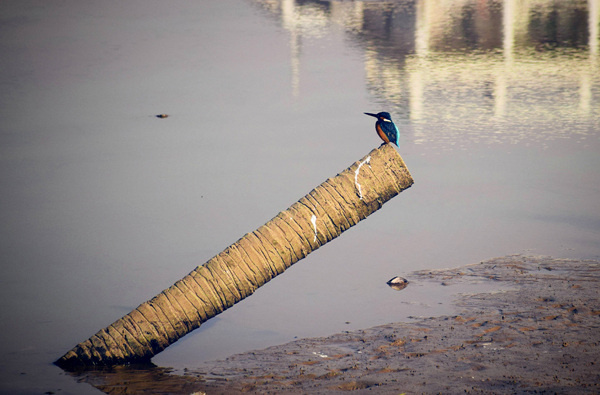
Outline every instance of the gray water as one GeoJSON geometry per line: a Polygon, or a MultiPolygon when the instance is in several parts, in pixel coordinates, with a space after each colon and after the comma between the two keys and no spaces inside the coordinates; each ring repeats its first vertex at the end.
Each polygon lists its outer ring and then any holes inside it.
{"type": "Polygon", "coordinates": [[[0,281],[0,394],[100,394],[98,390],[75,381],[51,363],[69,349],[138,306],[295,202],[318,184],[342,170],[380,144],[372,120],[362,112],[390,111],[401,132],[400,152],[416,182],[372,216],[299,263],[248,298],[212,320],[153,359],[154,364],[178,368],[304,337],[319,336],[421,316],[449,313],[452,293],[482,291],[418,285],[396,293],[384,282],[419,269],[451,267],[514,253],[593,259],[600,257],[600,124],[599,1],[529,1],[422,0],[385,3],[275,0],[175,1],[4,1],[0,3],[0,250],[2,266],[0,281]]]}

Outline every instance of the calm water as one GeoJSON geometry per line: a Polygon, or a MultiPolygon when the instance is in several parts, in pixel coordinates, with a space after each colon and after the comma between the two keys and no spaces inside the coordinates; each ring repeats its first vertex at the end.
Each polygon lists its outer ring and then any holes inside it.
{"type": "Polygon", "coordinates": [[[387,3],[274,0],[178,1],[4,1],[0,3],[0,219],[0,249],[3,273],[0,279],[0,394],[100,394],[98,390],[64,375],[50,363],[75,345],[136,307],[287,207],[325,179],[336,174],[380,144],[367,112],[389,111],[402,131],[400,151],[416,183],[366,220],[155,358],[156,365],[181,367],[303,337],[324,335],[420,316],[448,313],[451,294],[473,290],[418,286],[397,293],[384,285],[388,279],[420,269],[456,266],[514,253],[597,259],[600,255],[600,94],[599,31],[600,1],[422,0],[387,3]],[[161,112],[171,115],[166,120],[153,117],[161,112]]]}

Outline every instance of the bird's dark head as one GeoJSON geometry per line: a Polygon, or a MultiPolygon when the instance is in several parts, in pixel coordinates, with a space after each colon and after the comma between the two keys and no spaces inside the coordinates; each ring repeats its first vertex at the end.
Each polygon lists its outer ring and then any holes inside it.
{"type": "Polygon", "coordinates": [[[391,121],[391,115],[387,112],[380,112],[376,114],[370,113],[365,113],[363,114],[369,115],[375,117],[379,119],[385,119],[389,121],[391,121]]]}

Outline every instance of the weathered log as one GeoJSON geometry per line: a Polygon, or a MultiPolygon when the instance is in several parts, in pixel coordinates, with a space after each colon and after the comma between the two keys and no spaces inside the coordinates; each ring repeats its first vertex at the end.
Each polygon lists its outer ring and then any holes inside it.
{"type": "Polygon", "coordinates": [[[371,152],[365,157],[334,177],[327,180],[290,207],[253,232],[247,234],[203,265],[197,267],[187,276],[128,314],[76,346],[54,363],[64,368],[91,365],[114,365],[148,360],[188,333],[199,327],[202,323],[250,295],[258,288],[310,253],[338,236],[343,232],[377,210],[387,201],[413,184],[413,180],[401,157],[391,145],[385,144],[371,152]]]}

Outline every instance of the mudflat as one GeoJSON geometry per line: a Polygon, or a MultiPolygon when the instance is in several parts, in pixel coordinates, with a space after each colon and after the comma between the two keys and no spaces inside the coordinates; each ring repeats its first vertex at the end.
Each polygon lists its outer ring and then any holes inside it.
{"type": "MultiPolygon", "coordinates": [[[[305,339],[261,350],[235,355],[224,360],[207,362],[187,370],[184,375],[174,375],[161,368],[116,368],[99,372],[80,372],[75,375],[107,393],[122,393],[171,394],[318,394],[350,391],[354,394],[465,394],[531,394],[597,394],[600,390],[600,311],[599,294],[600,262],[513,255],[452,269],[417,271],[406,277],[412,283],[431,281],[443,286],[482,282],[499,291],[458,296],[455,302],[458,308],[458,315],[415,319],[411,322],[392,323],[363,330],[339,333],[328,337],[305,339]]],[[[411,285],[398,292],[410,292],[411,285]]]]}

